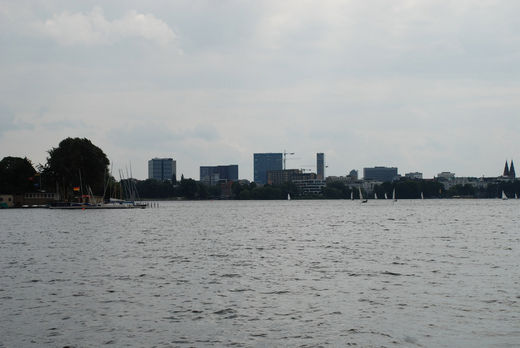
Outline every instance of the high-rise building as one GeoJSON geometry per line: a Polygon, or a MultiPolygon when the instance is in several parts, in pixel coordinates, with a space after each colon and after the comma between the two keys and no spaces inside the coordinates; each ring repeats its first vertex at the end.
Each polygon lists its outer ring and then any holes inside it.
{"type": "Polygon", "coordinates": [[[325,178],[325,158],[324,153],[317,153],[316,157],[317,163],[317,179],[320,180],[324,180],[325,178]]]}
{"type": "Polygon", "coordinates": [[[217,183],[233,181],[233,182],[238,181],[238,165],[222,165],[218,166],[200,166],[200,181],[207,185],[213,186],[217,184],[217,183]]]}
{"type": "Polygon", "coordinates": [[[370,168],[364,168],[363,171],[364,180],[371,180],[385,182],[390,182],[395,180],[398,176],[398,169],[395,167],[376,167],[370,168]]]}
{"type": "Polygon", "coordinates": [[[163,181],[167,180],[172,181],[176,175],[176,161],[171,158],[154,158],[148,161],[148,178],[151,179],[159,180],[163,181]]]}
{"type": "Polygon", "coordinates": [[[267,175],[268,171],[279,170],[283,169],[283,153],[254,153],[254,182],[258,184],[267,184],[268,179],[267,175]]]}

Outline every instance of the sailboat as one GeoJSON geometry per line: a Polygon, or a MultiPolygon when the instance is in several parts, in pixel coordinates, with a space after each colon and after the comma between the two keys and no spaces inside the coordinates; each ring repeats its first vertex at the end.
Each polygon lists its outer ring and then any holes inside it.
{"type": "Polygon", "coordinates": [[[378,198],[377,193],[374,193],[374,199],[377,200],[378,198]]]}
{"type": "Polygon", "coordinates": [[[359,194],[361,202],[362,203],[367,203],[367,199],[363,199],[363,197],[362,192],[360,187],[359,189],[359,194]]]}
{"type": "Polygon", "coordinates": [[[502,189],[502,200],[507,200],[508,198],[504,191],[502,189]]]}
{"type": "Polygon", "coordinates": [[[515,194],[515,199],[518,199],[518,197],[516,193],[515,194]]]}
{"type": "Polygon", "coordinates": [[[421,194],[421,200],[424,200],[424,195],[422,191],[421,194]]]}
{"type": "Polygon", "coordinates": [[[287,199],[287,200],[291,200],[290,192],[289,194],[288,192],[287,199]]]}
{"type": "Polygon", "coordinates": [[[353,190],[352,192],[351,190],[351,200],[354,200],[353,190]]]}
{"type": "Polygon", "coordinates": [[[393,189],[392,198],[395,203],[397,201],[396,196],[395,188],[393,189]]]}
{"type": "Polygon", "coordinates": [[[384,196],[385,201],[387,199],[388,199],[387,193],[385,191],[384,196]]]}

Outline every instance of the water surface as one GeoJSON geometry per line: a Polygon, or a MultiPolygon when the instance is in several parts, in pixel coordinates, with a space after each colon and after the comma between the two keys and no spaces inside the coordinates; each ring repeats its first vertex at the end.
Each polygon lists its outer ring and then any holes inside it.
{"type": "Polygon", "coordinates": [[[520,342],[520,201],[476,200],[371,201],[367,205],[349,201],[293,201],[218,201],[161,203],[158,209],[73,211],[16,209],[0,211],[0,347],[96,347],[102,345],[141,347],[214,347],[322,346],[401,347],[513,347],[520,342]]]}

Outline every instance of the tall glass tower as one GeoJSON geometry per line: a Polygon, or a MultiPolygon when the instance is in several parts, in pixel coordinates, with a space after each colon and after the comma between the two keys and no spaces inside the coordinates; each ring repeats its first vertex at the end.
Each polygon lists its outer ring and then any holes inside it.
{"type": "Polygon", "coordinates": [[[325,178],[325,160],[324,153],[317,153],[316,157],[317,161],[317,179],[320,180],[324,180],[325,178]]]}
{"type": "Polygon", "coordinates": [[[163,181],[167,180],[172,181],[174,176],[176,175],[176,161],[171,158],[154,158],[148,161],[148,178],[163,181]]]}
{"type": "Polygon", "coordinates": [[[283,157],[282,153],[254,153],[254,182],[258,184],[267,184],[268,180],[267,172],[274,170],[283,170],[283,157]]]}

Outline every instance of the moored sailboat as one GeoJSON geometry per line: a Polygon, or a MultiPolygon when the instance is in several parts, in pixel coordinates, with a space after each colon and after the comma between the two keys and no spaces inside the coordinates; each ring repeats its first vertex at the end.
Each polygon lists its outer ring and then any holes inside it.
{"type": "Polygon", "coordinates": [[[362,204],[363,203],[367,203],[368,200],[363,198],[362,192],[360,187],[359,189],[359,196],[362,204]]]}

